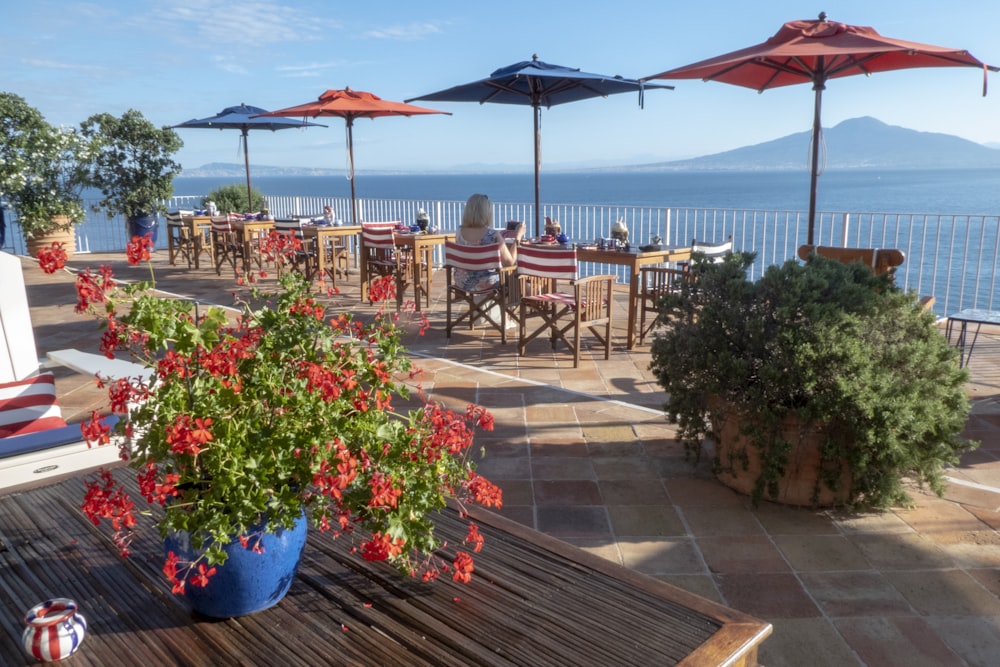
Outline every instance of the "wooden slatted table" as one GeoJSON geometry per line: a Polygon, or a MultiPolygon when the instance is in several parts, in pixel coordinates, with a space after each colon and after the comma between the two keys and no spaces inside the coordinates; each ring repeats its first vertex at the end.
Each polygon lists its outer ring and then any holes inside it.
{"type": "MultiPolygon", "coordinates": [[[[225,621],[207,620],[192,614],[182,600],[172,595],[160,571],[162,544],[151,525],[135,539],[132,558],[122,561],[105,527],[95,528],[78,510],[84,487],[79,477],[52,485],[0,496],[0,663],[32,665],[20,650],[23,613],[38,602],[56,595],[76,599],[89,624],[88,634],[71,664],[78,666],[265,664],[296,665],[497,665],[755,665],[758,646],[772,631],[768,624],[615,564],[488,512],[475,516],[486,539],[471,584],[462,585],[445,578],[426,584],[402,576],[383,563],[367,563],[351,552],[351,541],[312,530],[302,565],[288,596],[275,607],[255,615],[225,621]]],[[[439,528],[451,544],[461,543],[464,526],[450,509],[438,519],[439,528]]],[[[131,470],[121,468],[117,474],[131,476],[131,470]]]]}

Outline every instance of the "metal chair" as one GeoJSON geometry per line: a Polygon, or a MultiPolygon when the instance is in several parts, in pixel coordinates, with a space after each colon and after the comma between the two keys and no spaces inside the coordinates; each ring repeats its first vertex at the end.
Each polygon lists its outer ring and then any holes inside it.
{"type": "Polygon", "coordinates": [[[576,250],[572,249],[521,246],[518,252],[517,275],[520,295],[519,326],[519,355],[524,357],[527,344],[542,334],[548,334],[554,351],[558,340],[562,340],[573,354],[574,368],[579,366],[582,330],[587,327],[604,348],[604,359],[610,359],[612,324],[612,292],[616,276],[607,274],[578,278],[576,250]],[[568,283],[569,290],[559,291],[559,280],[568,283]],[[529,332],[528,324],[535,327],[529,332]]]}
{"type": "Polygon", "coordinates": [[[502,265],[499,247],[495,245],[469,246],[446,240],[444,253],[447,285],[446,324],[446,337],[450,339],[452,330],[462,322],[467,322],[470,331],[478,321],[484,323],[500,332],[502,344],[506,344],[508,319],[517,319],[511,308],[509,299],[512,278],[516,267],[502,265]],[[467,290],[455,283],[454,273],[457,269],[471,272],[490,271],[496,272],[497,280],[494,285],[480,289],[467,290]],[[452,307],[459,304],[466,306],[464,312],[453,319],[453,315],[458,315],[452,307]]]}

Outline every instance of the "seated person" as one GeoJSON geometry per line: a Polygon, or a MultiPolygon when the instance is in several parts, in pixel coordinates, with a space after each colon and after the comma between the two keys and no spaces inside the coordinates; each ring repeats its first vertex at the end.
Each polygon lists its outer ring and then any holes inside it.
{"type": "MultiPolygon", "coordinates": [[[[464,208],[461,225],[456,234],[456,242],[463,245],[478,246],[495,245],[499,247],[501,262],[504,266],[514,266],[517,258],[517,245],[524,236],[525,228],[522,223],[515,234],[514,244],[507,245],[502,230],[493,229],[493,207],[487,196],[482,194],[474,194],[468,200],[464,208]]],[[[467,291],[490,288],[499,282],[499,276],[495,270],[473,271],[454,269],[454,284],[467,291]]]]}

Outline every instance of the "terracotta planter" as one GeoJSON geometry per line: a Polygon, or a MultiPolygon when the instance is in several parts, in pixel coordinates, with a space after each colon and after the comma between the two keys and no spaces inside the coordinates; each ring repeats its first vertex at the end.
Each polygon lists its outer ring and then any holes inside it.
{"type": "MultiPolygon", "coordinates": [[[[821,445],[825,438],[824,430],[816,427],[804,428],[798,418],[790,416],[783,421],[779,436],[791,444],[788,461],[777,483],[777,495],[770,495],[765,488],[761,498],[784,504],[799,506],[824,507],[844,504],[848,497],[852,478],[846,462],[842,462],[840,475],[836,490],[830,488],[821,477],[821,445]]],[[[759,451],[745,431],[746,422],[744,417],[731,409],[720,409],[717,414],[724,415],[716,432],[715,454],[716,476],[726,486],[746,495],[752,495],[762,470],[759,451]]]]}
{"type": "MultiPolygon", "coordinates": [[[[30,256],[36,257],[39,250],[50,246],[54,242],[62,242],[68,257],[72,257],[75,251],[76,244],[75,239],[75,226],[70,225],[69,227],[63,230],[54,230],[46,234],[40,235],[25,239],[27,249],[30,256]]],[[[69,224],[71,219],[67,216],[53,216],[53,222],[60,224],[69,224]]]]}

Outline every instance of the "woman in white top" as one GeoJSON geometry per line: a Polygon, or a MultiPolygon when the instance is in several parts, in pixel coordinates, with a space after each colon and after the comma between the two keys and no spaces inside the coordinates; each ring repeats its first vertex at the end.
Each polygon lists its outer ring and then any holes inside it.
{"type": "MultiPolygon", "coordinates": [[[[493,228],[493,207],[487,196],[482,194],[473,194],[468,200],[464,208],[461,225],[456,234],[456,242],[463,245],[478,246],[495,245],[499,246],[501,262],[504,266],[516,265],[517,253],[517,246],[526,231],[522,222],[515,234],[514,243],[508,245],[501,231],[493,228]]],[[[471,271],[456,269],[454,273],[455,284],[463,289],[471,291],[490,288],[499,282],[499,276],[495,270],[471,271]]]]}

